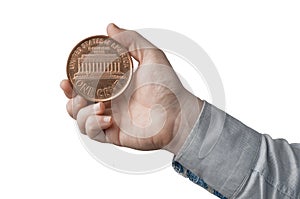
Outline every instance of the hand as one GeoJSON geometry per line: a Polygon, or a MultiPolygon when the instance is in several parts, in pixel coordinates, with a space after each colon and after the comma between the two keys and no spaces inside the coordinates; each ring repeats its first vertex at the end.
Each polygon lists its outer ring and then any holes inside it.
{"type": "Polygon", "coordinates": [[[165,149],[176,154],[186,139],[200,113],[204,101],[202,101],[190,93],[184,88],[170,64],[164,53],[136,32],[122,29],[113,24],[109,24],[107,28],[108,36],[114,39],[127,48],[132,57],[139,63],[138,69],[134,72],[130,86],[118,97],[111,101],[103,103],[89,104],[85,99],[73,92],[72,88],[68,80],[61,81],[61,87],[69,99],[67,106],[67,110],[71,117],[75,118],[81,132],[87,135],[92,139],[100,142],[111,143],[120,146],[124,146],[141,150],[146,150],[165,149]]]}

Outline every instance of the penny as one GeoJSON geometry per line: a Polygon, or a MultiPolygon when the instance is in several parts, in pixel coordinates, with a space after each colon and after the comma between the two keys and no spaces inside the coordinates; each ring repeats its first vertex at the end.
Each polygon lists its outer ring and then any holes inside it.
{"type": "Polygon", "coordinates": [[[76,92],[87,100],[95,102],[112,100],[121,94],[126,88],[128,86],[133,74],[133,66],[131,57],[126,48],[110,37],[101,35],[97,35],[85,39],[80,42],[74,47],[69,56],[67,64],[67,76],[76,92]]]}

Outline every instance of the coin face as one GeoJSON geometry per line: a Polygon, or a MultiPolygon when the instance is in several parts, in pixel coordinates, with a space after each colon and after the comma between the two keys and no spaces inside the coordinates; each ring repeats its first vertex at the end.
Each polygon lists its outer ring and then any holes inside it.
{"type": "Polygon", "coordinates": [[[68,59],[67,66],[67,75],[75,91],[86,99],[93,102],[106,101],[110,100],[120,95],[127,87],[132,77],[133,70],[133,66],[131,58],[126,48],[125,48],[116,41],[106,36],[99,35],[87,38],[77,44],[71,52],[68,59]]]}

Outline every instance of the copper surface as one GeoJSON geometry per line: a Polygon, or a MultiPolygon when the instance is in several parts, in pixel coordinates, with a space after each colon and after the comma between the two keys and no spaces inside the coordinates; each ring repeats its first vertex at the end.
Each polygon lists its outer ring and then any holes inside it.
{"type": "Polygon", "coordinates": [[[99,35],[87,38],[77,44],[71,52],[68,59],[67,66],[67,75],[75,91],[86,99],[93,102],[106,101],[110,100],[120,95],[127,87],[132,77],[133,69],[132,61],[127,49],[122,46],[116,41],[106,36],[99,35]]]}

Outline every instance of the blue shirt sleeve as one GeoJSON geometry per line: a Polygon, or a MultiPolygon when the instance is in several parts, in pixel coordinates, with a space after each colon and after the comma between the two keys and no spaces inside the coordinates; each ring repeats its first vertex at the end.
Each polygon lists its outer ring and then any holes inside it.
{"type": "Polygon", "coordinates": [[[261,198],[300,199],[300,144],[290,144],[285,140],[282,139],[274,140],[268,135],[261,134],[250,128],[221,110],[206,102],[205,101],[201,114],[192,130],[178,154],[174,157],[173,166],[176,171],[220,198],[252,198],[259,199],[261,198]]]}

